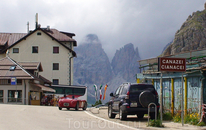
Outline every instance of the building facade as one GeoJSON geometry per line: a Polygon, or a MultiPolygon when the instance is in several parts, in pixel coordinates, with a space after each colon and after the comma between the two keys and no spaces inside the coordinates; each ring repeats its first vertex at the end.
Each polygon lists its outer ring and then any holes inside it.
{"type": "Polygon", "coordinates": [[[41,62],[41,64],[44,69],[40,74],[41,75],[49,80],[53,82],[53,84],[69,84],[69,85],[73,84],[73,57],[76,57],[76,53],[73,50],[73,46],[77,46],[76,42],[72,37],[76,35],[72,33],[62,32],[61,32],[55,29],[46,28],[42,28],[38,27],[34,31],[30,31],[30,32],[26,34],[22,33],[0,33],[0,58],[6,57],[6,53],[13,59],[18,62],[41,62]]]}
{"type": "Polygon", "coordinates": [[[0,103],[13,104],[17,104],[36,105],[40,105],[41,95],[42,95],[44,91],[55,92],[55,90],[45,86],[44,85],[52,83],[41,76],[37,73],[42,71],[42,68],[41,63],[37,62],[27,62],[21,63],[21,65],[9,57],[5,57],[5,58],[0,59],[0,103]]]}
{"type": "Polygon", "coordinates": [[[143,60],[139,61],[141,73],[137,74],[137,81],[138,83],[145,82],[153,84],[157,91],[160,96],[160,88],[162,87],[162,97],[163,108],[165,111],[169,111],[173,114],[181,111],[183,106],[184,111],[184,114],[191,113],[199,113],[199,115],[201,115],[202,109],[201,105],[206,104],[206,64],[205,60],[206,56],[206,50],[200,50],[196,51],[193,51],[175,55],[168,56],[166,57],[186,58],[186,72],[164,72],[158,71],[158,58],[155,58],[143,60]],[[182,107],[181,102],[184,102],[182,107]],[[162,81],[162,86],[161,83],[161,79],[162,81]],[[183,96],[183,101],[182,99],[183,96]]]}

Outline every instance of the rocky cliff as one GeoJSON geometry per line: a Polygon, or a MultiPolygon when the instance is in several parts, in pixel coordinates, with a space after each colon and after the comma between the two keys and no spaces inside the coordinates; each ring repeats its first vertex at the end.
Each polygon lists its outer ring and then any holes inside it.
{"type": "Polygon", "coordinates": [[[84,43],[80,45],[76,48],[74,50],[77,54],[77,58],[74,58],[74,77],[75,83],[82,84],[82,85],[87,84],[104,84],[110,81],[110,80],[113,76],[113,72],[112,72],[109,60],[107,56],[107,55],[102,48],[102,46],[97,36],[93,34],[90,34],[86,36],[83,42],[84,43]]]}
{"type": "Polygon", "coordinates": [[[176,54],[182,52],[184,52],[206,48],[206,10],[202,10],[204,11],[199,11],[195,12],[187,18],[187,19],[182,25],[180,29],[176,32],[175,37],[173,41],[162,54],[163,54],[163,56],[167,55],[171,55],[176,54]]]}
{"type": "Polygon", "coordinates": [[[136,78],[135,77],[135,76],[139,70],[138,66],[139,66],[137,61],[140,60],[138,49],[139,48],[134,49],[134,45],[131,43],[129,43],[119,50],[116,51],[115,55],[112,60],[111,65],[114,73],[117,77],[118,74],[122,75],[123,79],[130,82],[134,82],[136,78]]]}
{"type": "Polygon", "coordinates": [[[108,84],[108,87],[106,99],[104,102],[107,102],[109,99],[109,93],[116,90],[116,89],[121,83],[126,82],[134,82],[136,81],[135,74],[138,72],[139,66],[137,61],[140,60],[138,49],[138,48],[134,49],[134,47],[132,43],[126,45],[120,49],[116,51],[115,55],[112,60],[112,62],[110,65],[109,59],[107,55],[104,51],[102,47],[101,43],[96,34],[89,34],[84,38],[83,43],[73,50],[77,53],[77,58],[74,58],[74,84],[77,84],[84,85],[88,86],[88,101],[91,105],[95,103],[94,89],[93,85],[95,84],[98,86],[98,90],[100,85],[104,85],[108,84]]]}

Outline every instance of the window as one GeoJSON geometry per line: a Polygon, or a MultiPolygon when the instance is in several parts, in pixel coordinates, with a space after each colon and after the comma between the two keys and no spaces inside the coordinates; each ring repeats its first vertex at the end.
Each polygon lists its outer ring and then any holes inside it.
{"type": "Polygon", "coordinates": [[[59,63],[53,63],[53,70],[59,70],[59,63]]]}
{"type": "Polygon", "coordinates": [[[59,83],[59,79],[53,79],[53,85],[58,85],[59,83]]]}
{"type": "Polygon", "coordinates": [[[121,86],[116,90],[115,95],[119,95],[120,93],[120,89],[123,87],[121,86]]]}
{"type": "Polygon", "coordinates": [[[8,102],[22,102],[22,90],[8,90],[8,102]]]}
{"type": "Polygon", "coordinates": [[[40,36],[41,34],[41,32],[37,32],[37,35],[40,36]]]}
{"type": "Polygon", "coordinates": [[[128,86],[124,86],[123,91],[122,89],[122,94],[125,94],[126,95],[128,91],[128,86]]]}
{"type": "Polygon", "coordinates": [[[53,53],[59,53],[59,47],[53,47],[53,53]]]}
{"type": "Polygon", "coordinates": [[[38,46],[33,46],[32,49],[32,53],[38,53],[38,46]]]}
{"type": "Polygon", "coordinates": [[[3,102],[3,90],[0,90],[0,102],[3,102]]]}
{"type": "Polygon", "coordinates": [[[19,53],[19,48],[13,48],[13,53],[19,53]]]}
{"type": "Polygon", "coordinates": [[[17,79],[17,85],[22,85],[22,79],[17,79]]]}
{"type": "Polygon", "coordinates": [[[0,85],[10,85],[11,84],[11,80],[9,79],[10,80],[6,79],[0,79],[0,85]]]}

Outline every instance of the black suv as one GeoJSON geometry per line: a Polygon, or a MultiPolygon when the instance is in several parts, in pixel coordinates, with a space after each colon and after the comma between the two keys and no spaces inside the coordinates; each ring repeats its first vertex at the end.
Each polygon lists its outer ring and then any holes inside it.
{"type": "MultiPolygon", "coordinates": [[[[109,118],[115,118],[116,114],[119,114],[119,116],[121,120],[125,120],[127,117],[127,115],[137,115],[138,118],[143,118],[144,116],[144,114],[148,114],[148,105],[151,103],[155,103],[157,106],[157,114],[159,110],[158,95],[158,94],[153,85],[151,84],[124,83],[123,84],[119,86],[115,92],[116,93],[110,93],[111,98],[108,104],[108,114],[109,118]]],[[[150,115],[151,119],[154,119],[155,117],[155,110],[154,105],[151,105],[150,111],[150,115]]]]}

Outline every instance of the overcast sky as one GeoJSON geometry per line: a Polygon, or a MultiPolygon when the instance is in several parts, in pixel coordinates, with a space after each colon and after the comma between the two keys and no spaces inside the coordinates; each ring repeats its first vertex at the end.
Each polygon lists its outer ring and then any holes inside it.
{"type": "Polygon", "coordinates": [[[198,10],[203,10],[206,0],[1,0],[0,9],[0,14],[1,18],[0,23],[0,32],[24,33],[27,32],[27,23],[29,20],[30,26],[30,30],[33,30],[35,26],[35,14],[38,13],[38,20],[42,27],[50,26],[52,28],[56,28],[57,30],[75,33],[77,35],[73,38],[77,40],[78,46],[87,34],[96,34],[99,38],[105,51],[111,59],[116,51],[128,43],[133,43],[135,47],[138,47],[141,59],[156,57],[161,53],[166,44],[172,41],[176,32],[187,18],[190,15],[198,10]]]}

